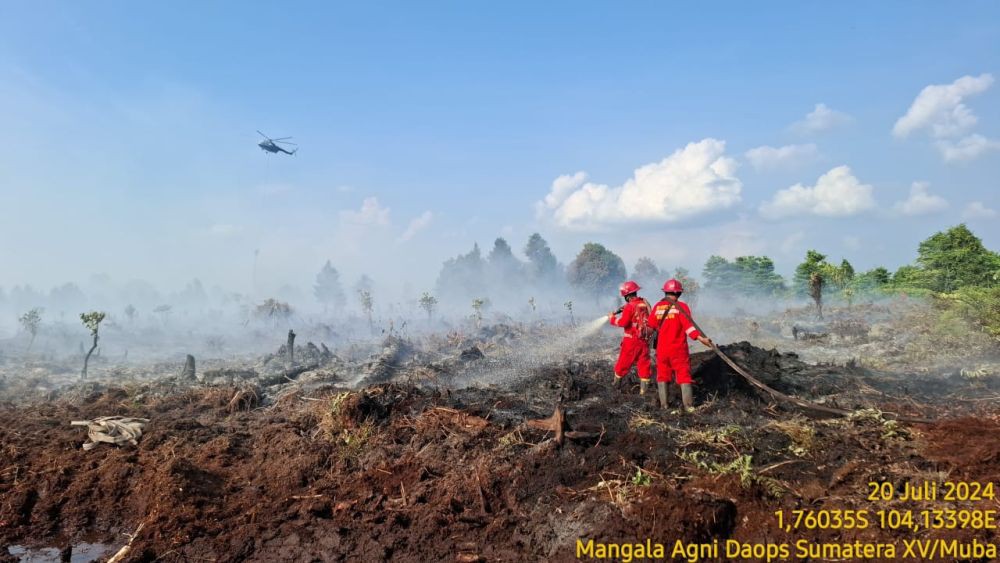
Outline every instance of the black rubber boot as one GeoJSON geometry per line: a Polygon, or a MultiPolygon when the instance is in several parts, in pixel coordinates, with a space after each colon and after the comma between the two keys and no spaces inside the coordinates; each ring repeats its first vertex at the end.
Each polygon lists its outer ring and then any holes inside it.
{"type": "Polygon", "coordinates": [[[624,377],[620,376],[616,374],[612,383],[612,388],[620,390],[621,388],[624,377]]]}

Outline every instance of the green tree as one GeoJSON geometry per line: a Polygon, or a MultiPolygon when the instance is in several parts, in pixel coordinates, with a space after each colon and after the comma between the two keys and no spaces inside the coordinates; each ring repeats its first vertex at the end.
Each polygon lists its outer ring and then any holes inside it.
{"type": "Polygon", "coordinates": [[[428,317],[428,322],[432,319],[434,311],[437,305],[438,301],[435,297],[428,292],[424,292],[419,300],[419,304],[422,309],[424,309],[428,317]]]}
{"type": "Polygon", "coordinates": [[[774,271],[774,262],[766,256],[744,256],[738,257],[732,262],[718,256],[713,256],[708,259],[702,273],[706,280],[706,288],[721,291],[733,292],[745,295],[773,295],[784,290],[784,279],[774,271]]]}
{"type": "Polygon", "coordinates": [[[736,258],[734,263],[739,276],[741,293],[748,295],[772,295],[784,291],[784,279],[774,271],[774,262],[766,256],[744,256],[736,258]]]}
{"type": "Polygon", "coordinates": [[[890,283],[891,279],[891,275],[887,269],[880,266],[864,272],[855,276],[854,281],[855,287],[862,290],[871,290],[883,287],[890,283]]]}
{"type": "Polygon", "coordinates": [[[617,255],[599,243],[585,243],[583,248],[567,269],[567,279],[570,285],[597,298],[604,294],[612,294],[616,289],[627,277],[627,272],[623,260],[617,255]]]}
{"type": "Polygon", "coordinates": [[[367,318],[370,330],[374,330],[373,319],[373,300],[372,291],[363,289],[358,291],[359,302],[367,318]]]}
{"type": "Polygon", "coordinates": [[[30,353],[33,343],[36,338],[41,322],[41,315],[42,309],[36,307],[31,309],[19,317],[18,320],[22,327],[30,336],[29,344],[25,353],[26,355],[30,353]]]}
{"type": "Polygon", "coordinates": [[[533,280],[538,280],[548,279],[555,275],[557,267],[557,261],[549,246],[539,233],[534,233],[529,238],[524,249],[524,253],[529,261],[529,274],[533,280]]]}
{"type": "Polygon", "coordinates": [[[912,265],[905,265],[898,268],[893,274],[891,280],[891,285],[898,288],[926,288],[933,285],[932,277],[934,275],[919,267],[912,265]]]}
{"type": "Polygon", "coordinates": [[[314,294],[316,298],[324,307],[324,311],[331,306],[335,309],[341,309],[346,303],[345,295],[341,284],[339,272],[334,268],[329,260],[328,260],[316,277],[316,281],[314,287],[314,294]]]}
{"type": "Polygon", "coordinates": [[[488,255],[486,261],[486,265],[490,280],[496,290],[502,293],[510,293],[519,288],[523,270],[523,265],[513,254],[511,247],[503,237],[495,239],[494,246],[488,255]]]}
{"type": "Polygon", "coordinates": [[[996,274],[1000,271],[1000,255],[984,247],[981,240],[972,233],[963,223],[945,231],[936,233],[921,243],[918,249],[917,265],[929,275],[918,280],[928,289],[940,292],[950,292],[966,286],[978,286],[987,287],[997,284],[996,274]]]}
{"type": "Polygon", "coordinates": [[[474,244],[472,251],[448,260],[443,264],[436,283],[436,292],[443,299],[456,299],[464,296],[473,295],[484,286],[484,264],[478,244],[474,244]]]}
{"type": "MultiPolygon", "coordinates": [[[[674,277],[681,283],[684,290],[685,301],[693,306],[697,301],[698,296],[700,292],[700,284],[692,277],[691,277],[688,270],[682,267],[675,268],[674,277]]],[[[662,286],[656,289],[661,289],[662,286]]]]}
{"type": "Polygon", "coordinates": [[[705,288],[720,291],[733,291],[738,285],[739,276],[734,265],[724,258],[713,254],[706,262],[702,272],[703,277],[705,280],[705,288]]]}
{"type": "Polygon", "coordinates": [[[855,278],[855,270],[848,260],[842,259],[841,265],[837,269],[837,285],[843,289],[849,285],[855,278]]]}
{"type": "Polygon", "coordinates": [[[651,289],[657,285],[661,285],[666,280],[661,280],[663,274],[653,260],[648,257],[640,257],[637,261],[633,269],[631,276],[641,287],[651,289]]]}
{"type": "Polygon", "coordinates": [[[823,271],[825,274],[832,267],[826,260],[826,255],[820,253],[814,250],[808,250],[804,261],[796,267],[795,273],[793,279],[793,286],[797,294],[802,295],[811,294],[811,282],[812,274],[823,271]]]}

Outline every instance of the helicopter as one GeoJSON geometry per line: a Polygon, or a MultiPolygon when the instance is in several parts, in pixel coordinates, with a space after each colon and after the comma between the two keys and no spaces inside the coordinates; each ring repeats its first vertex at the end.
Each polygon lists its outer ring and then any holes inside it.
{"type": "Polygon", "coordinates": [[[286,137],[274,139],[270,138],[258,130],[256,131],[265,139],[257,144],[264,151],[272,153],[283,153],[289,155],[293,155],[297,152],[297,148],[289,151],[278,145],[281,144],[296,145],[285,140],[293,137],[286,137]]]}

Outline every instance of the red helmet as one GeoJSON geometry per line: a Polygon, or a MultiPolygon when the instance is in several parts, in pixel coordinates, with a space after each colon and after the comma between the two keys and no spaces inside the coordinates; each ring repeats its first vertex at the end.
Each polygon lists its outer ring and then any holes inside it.
{"type": "Polygon", "coordinates": [[[675,279],[671,279],[666,281],[663,287],[663,291],[666,293],[682,293],[683,289],[681,283],[675,279]]]}
{"type": "Polygon", "coordinates": [[[635,282],[630,280],[623,283],[619,288],[621,296],[625,296],[629,294],[635,293],[641,289],[639,285],[635,282]]]}

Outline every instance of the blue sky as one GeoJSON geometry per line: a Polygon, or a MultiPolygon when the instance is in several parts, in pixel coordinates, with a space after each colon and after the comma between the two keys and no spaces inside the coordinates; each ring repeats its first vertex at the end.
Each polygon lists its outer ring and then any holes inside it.
{"type": "Polygon", "coordinates": [[[45,287],[104,271],[116,279],[145,278],[170,289],[194,277],[246,291],[254,248],[258,250],[265,283],[307,286],[328,257],[351,279],[363,272],[429,287],[442,260],[503,234],[517,250],[538,230],[566,263],[588,239],[604,242],[631,263],[644,254],[671,268],[682,265],[698,272],[708,255],[769,254],[787,274],[809,247],[852,260],[859,269],[881,264],[894,268],[913,259],[917,243],[936,230],[964,221],[994,249],[1000,248],[1000,84],[1000,5],[992,2],[767,3],[678,4],[405,2],[391,3],[213,3],[39,2],[0,7],[0,202],[3,210],[0,287],[26,282],[45,287]],[[255,128],[274,136],[294,135],[301,152],[290,159],[260,152],[255,128]],[[556,195],[552,183],[565,174],[564,190],[556,195]],[[649,176],[628,181],[645,165],[649,176]]]}

